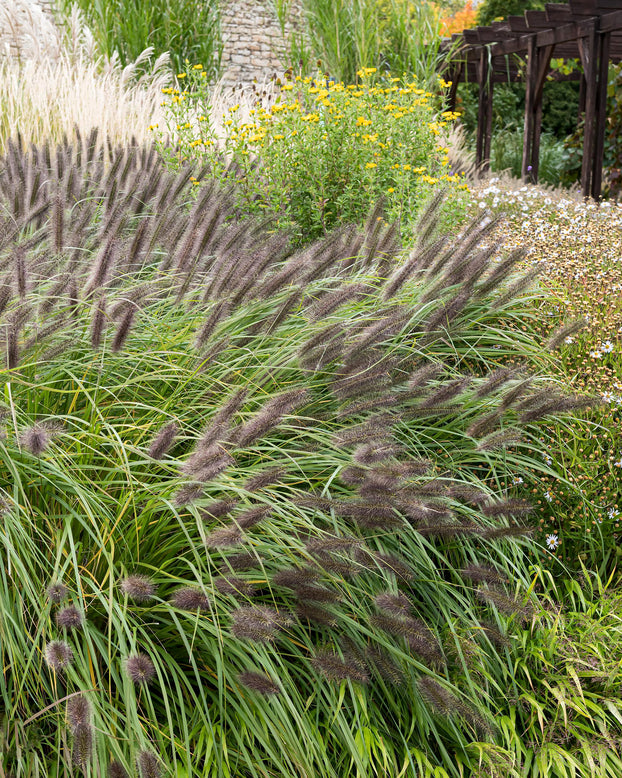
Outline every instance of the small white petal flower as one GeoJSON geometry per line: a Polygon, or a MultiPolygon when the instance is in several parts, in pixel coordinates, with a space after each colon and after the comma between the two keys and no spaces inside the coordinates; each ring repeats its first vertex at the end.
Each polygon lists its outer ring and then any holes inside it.
{"type": "Polygon", "coordinates": [[[559,545],[559,538],[557,534],[550,534],[546,536],[546,544],[550,550],[555,550],[559,545]]]}

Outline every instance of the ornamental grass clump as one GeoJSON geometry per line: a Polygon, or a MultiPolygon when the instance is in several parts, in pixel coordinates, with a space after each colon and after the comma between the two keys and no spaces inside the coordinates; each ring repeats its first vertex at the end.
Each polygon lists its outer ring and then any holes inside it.
{"type": "MultiPolygon", "coordinates": [[[[375,67],[359,71],[356,83],[344,84],[319,73],[312,77],[294,77],[290,70],[266,93],[258,94],[251,109],[243,104],[249,100],[242,95],[235,104],[232,98],[217,129],[204,72],[190,67],[176,87],[164,87],[167,132],[157,128],[161,150],[173,160],[192,159],[210,163],[221,179],[235,181],[238,203],[247,213],[276,216],[280,226],[292,228],[300,244],[325,235],[337,225],[360,222],[375,202],[384,197],[389,221],[402,224],[403,231],[410,232],[413,214],[419,211],[438,181],[452,189],[453,223],[460,212],[458,189],[464,186],[462,177],[451,170],[445,136],[457,114],[443,109],[443,91],[447,84],[441,80],[433,93],[415,81],[386,75],[376,78],[375,67]],[[173,138],[174,148],[166,145],[173,138]]],[[[379,226],[367,232],[367,250],[381,255],[377,244],[379,226]]],[[[356,290],[339,290],[343,294],[356,295],[356,290]]]]}
{"type": "Polygon", "coordinates": [[[391,225],[374,217],[364,228],[345,227],[300,250],[262,221],[240,221],[233,192],[206,181],[201,168],[168,169],[150,147],[100,148],[93,137],[55,147],[11,148],[0,162],[0,278],[4,288],[0,482],[3,510],[0,656],[4,669],[0,691],[12,725],[2,731],[6,769],[12,769],[25,754],[39,774],[71,769],[66,740],[68,695],[87,694],[91,712],[74,733],[74,763],[95,774],[164,774],[243,775],[337,776],[418,773],[418,764],[436,765],[441,776],[473,774],[479,758],[469,744],[487,739],[494,748],[494,715],[512,691],[512,652],[525,620],[537,631],[538,613],[523,562],[528,509],[499,486],[511,473],[542,466],[538,453],[539,423],[523,421],[517,404],[550,384],[527,372],[537,352],[533,340],[507,328],[518,316],[514,301],[498,302],[515,280],[508,265],[500,277],[490,257],[472,264],[486,221],[431,247],[425,239],[404,256],[391,225]],[[32,452],[22,445],[22,431],[43,423],[59,431],[45,448],[32,452]],[[503,446],[483,446],[473,431],[482,416],[486,434],[512,434],[503,446]],[[499,373],[509,359],[524,361],[524,373],[499,373]],[[39,730],[34,744],[27,728],[35,720],[39,730]]]}

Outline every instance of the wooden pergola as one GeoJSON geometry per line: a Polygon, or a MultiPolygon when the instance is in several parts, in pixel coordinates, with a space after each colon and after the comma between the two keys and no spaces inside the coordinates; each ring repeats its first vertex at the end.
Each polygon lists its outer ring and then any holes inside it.
{"type": "Polygon", "coordinates": [[[584,113],[584,131],[581,185],[583,195],[599,198],[601,192],[606,114],[608,64],[622,61],[622,0],[570,0],[569,4],[546,4],[545,11],[526,11],[524,16],[510,16],[507,20],[483,27],[465,30],[447,42],[451,54],[445,66],[445,77],[452,81],[450,92],[450,107],[454,110],[458,85],[462,80],[479,84],[479,94],[476,161],[485,170],[489,165],[492,128],[493,87],[495,83],[507,83],[525,79],[526,87],[522,173],[525,180],[537,181],[538,171],[543,88],[548,76],[556,80],[580,80],[579,120],[584,113]],[[582,70],[565,76],[556,70],[551,71],[550,65],[552,57],[580,60],[582,70]]]}

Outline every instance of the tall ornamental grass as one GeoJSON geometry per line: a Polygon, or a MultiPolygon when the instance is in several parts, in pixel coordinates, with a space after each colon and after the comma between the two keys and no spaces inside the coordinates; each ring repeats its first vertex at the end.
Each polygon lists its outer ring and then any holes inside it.
{"type": "Polygon", "coordinates": [[[435,84],[440,56],[441,27],[438,11],[431,2],[410,3],[405,0],[302,0],[306,34],[290,41],[293,57],[298,56],[303,63],[311,62],[314,57],[319,58],[327,76],[337,81],[351,82],[355,80],[357,71],[362,68],[374,67],[401,75],[406,74],[416,77],[422,87],[431,88],[435,84]]]}
{"type": "Polygon", "coordinates": [[[534,279],[514,274],[521,251],[495,261],[496,245],[483,246],[494,224],[484,217],[456,238],[432,241],[436,202],[421,222],[416,247],[404,257],[392,226],[372,212],[364,229],[345,227],[298,251],[267,223],[237,219],[232,192],[208,180],[201,168],[166,169],[153,147],[136,146],[99,152],[95,134],[71,144],[22,149],[13,142],[0,162],[0,301],[2,336],[0,595],[0,737],[3,769],[16,775],[265,776],[475,775],[483,751],[494,751],[499,736],[494,714],[520,693],[513,670],[521,644],[538,628],[539,609],[523,560],[531,505],[501,485],[508,475],[539,467],[539,420],[583,404],[550,382],[503,364],[512,357],[527,362],[538,352],[532,339],[507,327],[520,318],[515,299],[534,279]]]}
{"type": "MultiPolygon", "coordinates": [[[[41,27],[45,17],[32,15],[31,24],[20,27],[23,57],[0,58],[0,78],[2,85],[0,96],[0,152],[5,153],[8,140],[18,132],[24,144],[60,143],[64,137],[71,137],[76,127],[84,137],[97,125],[113,143],[144,142],[149,134],[148,125],[162,120],[162,90],[171,84],[170,61],[166,53],[154,59],[153,49],[141,50],[136,60],[123,67],[116,57],[106,60],[99,55],[81,14],[75,9],[69,26],[65,33],[52,26],[41,27]]],[[[0,18],[15,18],[16,9],[10,5],[0,9],[0,18]]]]}
{"type": "Polygon", "coordinates": [[[199,3],[189,0],[160,0],[156,2],[138,2],[131,0],[58,0],[58,10],[67,18],[76,6],[84,15],[100,54],[110,59],[116,55],[124,66],[133,63],[147,47],[152,48],[157,57],[169,51],[172,64],[176,72],[182,71],[187,59],[203,62],[211,77],[218,77],[222,47],[220,29],[219,4],[214,0],[203,0],[199,3]]]}

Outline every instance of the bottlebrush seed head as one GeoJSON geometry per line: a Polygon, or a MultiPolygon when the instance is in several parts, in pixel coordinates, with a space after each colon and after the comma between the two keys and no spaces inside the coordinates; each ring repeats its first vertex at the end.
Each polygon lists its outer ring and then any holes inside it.
{"type": "Polygon", "coordinates": [[[234,571],[243,571],[260,566],[260,561],[256,554],[249,552],[243,552],[226,557],[223,563],[219,568],[219,572],[225,572],[229,570],[234,571]]]}
{"type": "Polygon", "coordinates": [[[85,768],[92,756],[93,750],[93,732],[92,727],[88,724],[79,724],[73,731],[72,761],[74,765],[85,768]]]}
{"type": "Polygon", "coordinates": [[[299,619],[308,621],[326,627],[336,627],[338,622],[337,616],[323,607],[311,602],[303,601],[299,601],[296,608],[296,614],[299,619]]]}
{"type": "Polygon", "coordinates": [[[410,615],[413,605],[409,598],[405,595],[401,593],[395,594],[388,592],[379,594],[375,598],[375,603],[380,610],[399,617],[406,617],[410,615]]]}
{"type": "Polygon", "coordinates": [[[56,613],[56,622],[59,627],[69,631],[80,629],[84,623],[84,616],[75,606],[71,605],[63,608],[56,613]]]}
{"type": "Polygon", "coordinates": [[[123,765],[115,759],[108,765],[108,778],[129,778],[129,774],[123,765]]]}
{"type": "Polygon", "coordinates": [[[67,641],[55,640],[48,643],[45,648],[44,654],[46,662],[51,669],[60,672],[67,668],[73,661],[73,652],[67,641]]]}
{"type": "Polygon", "coordinates": [[[108,770],[108,778],[130,778],[128,773],[121,763],[114,759],[110,764],[108,770]]]}
{"type": "Polygon", "coordinates": [[[68,698],[67,703],[67,719],[69,728],[73,733],[80,725],[88,725],[90,720],[91,710],[90,705],[87,699],[83,694],[68,698]]]}
{"type": "Polygon", "coordinates": [[[234,597],[251,597],[255,591],[255,586],[240,578],[235,576],[219,577],[214,579],[214,586],[216,590],[222,594],[234,597]]]}
{"type": "Polygon", "coordinates": [[[204,521],[208,522],[214,519],[223,517],[231,511],[237,504],[237,500],[229,499],[225,499],[223,500],[215,501],[201,508],[201,517],[204,521]]]}
{"type": "Polygon", "coordinates": [[[68,589],[62,582],[58,581],[50,584],[47,588],[46,592],[49,600],[54,603],[58,604],[68,597],[68,589]]]}
{"type": "Polygon", "coordinates": [[[244,540],[244,536],[241,530],[236,526],[229,525],[214,530],[206,536],[204,542],[207,548],[217,549],[234,547],[241,544],[244,540]]]}
{"type": "Polygon", "coordinates": [[[366,667],[352,655],[345,653],[343,659],[336,653],[327,649],[317,651],[315,657],[311,660],[311,664],[315,670],[329,680],[334,682],[339,683],[345,680],[350,680],[364,684],[369,681],[369,674],[366,667]]]}
{"type": "Polygon", "coordinates": [[[152,752],[147,750],[141,750],[137,757],[137,762],[140,778],[161,778],[163,774],[159,758],[152,752]]]}
{"type": "Polygon", "coordinates": [[[119,583],[120,590],[129,597],[137,602],[142,603],[147,602],[155,596],[156,587],[154,583],[149,577],[140,575],[131,575],[122,579],[119,583]]]}
{"type": "Polygon", "coordinates": [[[170,601],[173,606],[182,610],[193,611],[200,610],[208,610],[210,606],[209,599],[201,590],[194,587],[181,587],[174,592],[171,596],[170,601]]]}
{"type": "Polygon", "coordinates": [[[49,429],[39,424],[37,424],[21,432],[19,437],[19,441],[22,447],[28,451],[34,456],[40,457],[48,448],[52,439],[52,435],[49,429]]]}
{"type": "Polygon", "coordinates": [[[248,671],[239,674],[238,678],[239,682],[248,689],[263,695],[272,695],[280,693],[280,687],[275,681],[265,674],[248,671]]]}
{"type": "Polygon", "coordinates": [[[162,428],[152,442],[148,450],[148,456],[153,459],[162,459],[172,447],[180,428],[176,422],[171,422],[162,428]]]}
{"type": "Polygon", "coordinates": [[[129,657],[126,661],[125,666],[126,674],[133,683],[137,685],[147,685],[152,681],[155,675],[155,666],[148,655],[140,653],[129,657]]]}

